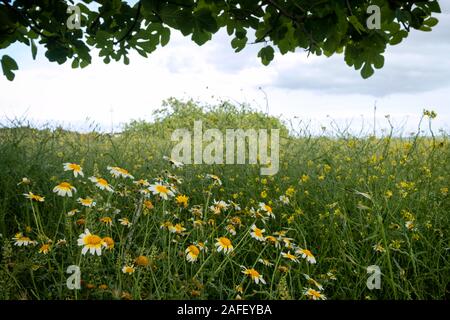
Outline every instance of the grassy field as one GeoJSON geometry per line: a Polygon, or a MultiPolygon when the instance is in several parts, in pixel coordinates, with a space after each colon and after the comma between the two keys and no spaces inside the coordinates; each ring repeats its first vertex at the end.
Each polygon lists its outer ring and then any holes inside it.
{"type": "MultiPolygon", "coordinates": [[[[450,179],[450,141],[447,135],[414,135],[403,138],[393,137],[388,133],[383,137],[321,136],[296,135],[277,119],[248,109],[237,108],[227,103],[207,109],[170,99],[152,123],[132,122],[119,134],[79,133],[62,130],[36,129],[21,126],[0,129],[0,299],[449,299],[450,275],[449,247],[450,203],[448,191],[450,179]],[[191,128],[195,119],[201,119],[206,128],[281,128],[280,171],[275,176],[260,176],[258,165],[187,165],[177,168],[163,158],[170,155],[174,143],[170,141],[171,132],[178,128],[191,128]],[[378,265],[381,272],[381,289],[369,290],[366,284],[368,277],[367,266],[378,265]],[[81,272],[81,290],[70,290],[66,285],[70,265],[79,265],[81,272]],[[72,197],[57,195],[58,185],[61,194],[72,188],[72,197]],[[85,175],[74,177],[79,168],[85,175]],[[67,168],[66,163],[79,164],[67,168]]],[[[423,116],[422,125],[426,129],[434,114],[423,116]]]]}

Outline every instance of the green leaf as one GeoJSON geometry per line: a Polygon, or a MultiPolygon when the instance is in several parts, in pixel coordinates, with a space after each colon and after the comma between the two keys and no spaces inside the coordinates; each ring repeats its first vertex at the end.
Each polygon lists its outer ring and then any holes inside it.
{"type": "Polygon", "coordinates": [[[200,31],[196,30],[192,35],[191,39],[198,45],[202,45],[208,41],[211,40],[211,33],[200,31]]]}
{"type": "MultiPolygon", "coordinates": [[[[86,60],[82,60],[79,65],[82,69],[83,68],[87,67],[90,63],[90,62],[86,60]]],[[[107,63],[109,63],[105,61],[109,61],[110,60],[109,57],[105,57],[104,62],[107,63]]]]}
{"type": "Polygon", "coordinates": [[[15,60],[9,56],[4,54],[1,60],[1,63],[3,71],[3,73],[9,81],[12,81],[15,77],[15,75],[13,71],[18,70],[18,66],[15,60]]]}
{"type": "MultiPolygon", "coordinates": [[[[312,54],[329,56],[344,52],[346,64],[370,77],[374,69],[381,68],[384,64],[383,54],[387,46],[398,44],[409,35],[409,27],[430,32],[439,22],[433,15],[442,12],[438,0],[333,0],[279,0],[275,1],[235,0],[230,1],[220,0],[137,0],[133,1],[115,0],[104,1],[96,0],[81,1],[82,21],[83,30],[68,31],[65,22],[68,17],[66,5],[54,5],[54,1],[40,0],[39,4],[40,10],[36,12],[36,6],[22,6],[26,1],[2,1],[10,5],[0,5],[0,50],[7,48],[14,43],[30,46],[33,59],[37,58],[38,42],[49,61],[61,64],[68,61],[72,66],[84,67],[90,64],[92,48],[105,63],[122,60],[134,50],[144,57],[159,48],[168,44],[173,30],[179,31],[199,45],[209,41],[218,30],[226,28],[233,50],[239,53],[247,44],[250,33],[258,41],[272,45],[259,50],[258,55],[264,65],[268,65],[274,57],[274,48],[281,54],[305,49],[312,54]],[[368,4],[380,6],[381,10],[381,30],[368,30],[366,26],[368,4]],[[139,6],[138,23],[133,23],[139,6]],[[118,46],[117,41],[125,36],[129,36],[118,46]],[[39,30],[29,27],[30,20],[39,30]]],[[[2,64],[3,73],[11,80],[14,76],[14,68],[10,68],[8,58],[4,58],[2,64]]],[[[55,1],[71,3],[76,1],[55,1]]]]}
{"type": "Polygon", "coordinates": [[[164,4],[160,11],[160,16],[164,22],[165,23],[171,27],[176,27],[178,23],[179,10],[177,6],[170,4],[164,4]]]}
{"type": "Polygon", "coordinates": [[[428,6],[431,11],[432,12],[437,13],[441,13],[441,9],[439,4],[437,0],[433,1],[429,3],[428,2],[428,6]]]}
{"type": "Polygon", "coordinates": [[[218,28],[218,25],[216,20],[209,9],[203,8],[199,10],[198,10],[194,13],[194,17],[196,21],[197,25],[200,30],[207,31],[213,33],[217,32],[218,28]]]}
{"type": "Polygon", "coordinates": [[[274,51],[273,47],[269,45],[270,46],[263,47],[258,53],[258,57],[260,57],[263,64],[264,65],[266,66],[273,60],[274,56],[274,51]]]}
{"type": "Polygon", "coordinates": [[[33,39],[30,40],[31,45],[31,49],[33,61],[34,60],[36,59],[37,51],[37,47],[33,39]]]}
{"type": "Polygon", "coordinates": [[[75,58],[72,63],[71,66],[71,67],[75,69],[76,68],[78,68],[80,64],[80,60],[79,58],[75,58]]]}
{"type": "Polygon", "coordinates": [[[433,27],[437,25],[439,21],[437,18],[431,17],[430,18],[424,21],[424,25],[428,26],[429,27],[433,27]]]}
{"type": "Polygon", "coordinates": [[[195,22],[193,18],[192,13],[187,11],[181,11],[178,15],[177,20],[177,24],[180,31],[184,36],[186,36],[192,33],[193,29],[195,26],[195,22]]]}
{"type": "Polygon", "coordinates": [[[373,61],[374,63],[374,67],[378,69],[380,69],[384,66],[384,62],[385,62],[384,56],[380,55],[376,55],[378,56],[375,56],[373,61]]]}
{"type": "Polygon", "coordinates": [[[170,29],[168,28],[162,28],[160,32],[160,40],[161,46],[163,46],[167,45],[170,39],[170,29]]]}
{"type": "Polygon", "coordinates": [[[433,29],[427,26],[422,26],[418,29],[424,32],[431,32],[432,30],[433,29]]]}
{"type": "Polygon", "coordinates": [[[352,15],[348,19],[349,21],[353,26],[359,34],[361,34],[366,31],[364,27],[359,21],[357,17],[352,15]]]}
{"type": "Polygon", "coordinates": [[[157,41],[156,41],[153,39],[151,39],[151,40],[139,42],[136,45],[136,46],[141,48],[144,51],[148,53],[150,53],[156,50],[157,45],[157,41]]]}
{"type": "Polygon", "coordinates": [[[391,39],[389,43],[391,44],[389,45],[396,45],[402,42],[402,40],[408,36],[408,32],[405,30],[401,30],[394,34],[394,35],[391,39]]]}
{"type": "Polygon", "coordinates": [[[361,70],[361,74],[364,79],[366,79],[370,77],[374,74],[374,70],[370,63],[366,62],[361,70]]]}
{"type": "Polygon", "coordinates": [[[234,50],[235,48],[235,52],[239,52],[243,49],[244,49],[246,45],[248,40],[247,37],[242,38],[242,39],[236,37],[231,41],[231,45],[234,50]]]}

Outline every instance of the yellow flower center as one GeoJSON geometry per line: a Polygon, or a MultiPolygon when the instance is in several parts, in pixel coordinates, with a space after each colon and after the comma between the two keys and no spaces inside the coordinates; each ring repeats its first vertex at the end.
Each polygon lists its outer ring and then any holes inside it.
{"type": "Polygon", "coordinates": [[[147,266],[149,263],[149,259],[146,257],[144,256],[140,256],[135,259],[136,264],[140,266],[147,266]]]}
{"type": "Polygon", "coordinates": [[[44,198],[38,195],[34,195],[34,194],[30,192],[30,195],[33,200],[41,202],[41,200],[42,202],[44,198]]]}
{"type": "Polygon", "coordinates": [[[262,237],[263,235],[262,230],[258,228],[255,228],[254,230],[254,234],[258,237],[262,237]]]}
{"type": "Polygon", "coordinates": [[[301,250],[302,253],[309,257],[313,257],[313,255],[309,250],[305,249],[301,250]]]}
{"type": "Polygon", "coordinates": [[[190,254],[197,256],[198,256],[200,252],[198,248],[194,245],[190,245],[188,248],[190,254]]]}
{"type": "Polygon", "coordinates": [[[112,238],[108,237],[104,237],[103,240],[103,242],[105,242],[107,246],[107,248],[112,249],[114,246],[114,240],[112,238]]]}
{"type": "Polygon", "coordinates": [[[69,164],[68,166],[71,170],[76,171],[81,171],[81,166],[77,164],[69,164]]]}
{"type": "Polygon", "coordinates": [[[98,178],[97,181],[97,183],[103,186],[107,186],[108,184],[108,183],[105,179],[101,178],[98,178]]]}
{"type": "Polygon", "coordinates": [[[129,173],[126,169],[118,168],[116,169],[121,173],[125,175],[128,175],[129,173]]]}
{"type": "Polygon", "coordinates": [[[231,242],[228,238],[223,237],[219,238],[219,240],[220,244],[224,247],[229,247],[231,246],[231,242]]]}
{"type": "Polygon", "coordinates": [[[320,292],[316,291],[317,290],[310,289],[309,291],[308,289],[308,294],[317,298],[320,298],[322,296],[320,292]]]}
{"type": "Polygon", "coordinates": [[[109,217],[104,217],[100,219],[101,221],[102,222],[106,224],[111,223],[112,223],[112,219],[109,217]]]}
{"type": "Polygon", "coordinates": [[[100,246],[102,242],[102,240],[99,236],[95,235],[88,235],[84,237],[84,241],[85,245],[90,246],[100,246]]]}
{"type": "Polygon", "coordinates": [[[297,259],[296,258],[295,256],[289,253],[288,253],[284,256],[287,258],[293,260],[297,259]]]}
{"type": "Polygon", "coordinates": [[[168,188],[164,186],[160,185],[157,185],[156,187],[156,191],[159,193],[164,193],[164,194],[168,193],[168,188]]]}
{"type": "Polygon", "coordinates": [[[40,252],[44,252],[45,253],[49,251],[50,247],[50,246],[49,244],[45,244],[41,246],[40,251],[40,252]]]}
{"type": "Polygon", "coordinates": [[[188,197],[184,195],[181,195],[176,198],[177,203],[182,204],[187,204],[188,200],[188,197]]]}
{"type": "Polygon", "coordinates": [[[129,266],[128,266],[124,268],[124,272],[127,273],[132,273],[134,272],[134,268],[129,266]]]}
{"type": "Polygon", "coordinates": [[[258,278],[260,275],[256,270],[252,268],[253,269],[248,269],[244,272],[249,275],[250,275],[252,279],[258,278]]]}
{"type": "Polygon", "coordinates": [[[71,190],[72,187],[70,183],[66,182],[61,182],[63,183],[59,184],[59,188],[65,190],[71,190]]]}

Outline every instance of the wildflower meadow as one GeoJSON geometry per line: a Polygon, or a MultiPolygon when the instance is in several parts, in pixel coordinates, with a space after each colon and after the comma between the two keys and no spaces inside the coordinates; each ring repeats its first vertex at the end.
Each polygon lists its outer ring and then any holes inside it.
{"type": "Polygon", "coordinates": [[[83,133],[50,126],[37,128],[21,122],[11,122],[0,129],[0,299],[251,299],[373,300],[396,299],[448,299],[450,275],[449,246],[450,214],[450,141],[447,133],[433,131],[434,111],[425,111],[416,134],[399,134],[387,119],[385,133],[356,135],[341,131],[312,134],[307,127],[296,126],[250,108],[225,102],[212,106],[202,107],[192,101],[169,99],[151,122],[135,121],[127,124],[118,133],[104,133],[95,128],[83,133]],[[171,140],[172,131],[182,128],[191,128],[200,119],[205,128],[215,128],[224,133],[226,129],[279,129],[279,171],[272,175],[262,175],[259,163],[186,164],[170,155],[176,142],[171,140]],[[373,266],[379,270],[379,285],[370,286],[373,266]]]}

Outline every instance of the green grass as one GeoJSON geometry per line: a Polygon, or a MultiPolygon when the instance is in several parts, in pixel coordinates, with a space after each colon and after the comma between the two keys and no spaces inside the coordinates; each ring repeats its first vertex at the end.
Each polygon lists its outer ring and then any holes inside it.
{"type": "Polygon", "coordinates": [[[306,299],[302,288],[315,286],[306,280],[304,273],[323,285],[322,293],[329,299],[448,299],[450,274],[449,251],[449,216],[450,146],[448,136],[414,136],[407,138],[381,137],[318,137],[293,135],[279,120],[250,110],[236,108],[228,103],[204,110],[191,102],[169,101],[153,123],[138,122],[130,123],[121,134],[111,135],[94,132],[84,134],[62,130],[36,129],[21,126],[0,129],[0,231],[1,235],[0,299],[234,299],[239,296],[245,299],[306,299]],[[170,133],[177,128],[191,128],[194,119],[202,119],[206,128],[281,128],[280,172],[272,177],[260,176],[258,165],[188,165],[174,170],[162,157],[171,151],[170,133]],[[149,198],[155,208],[144,209],[142,196],[131,179],[112,178],[106,166],[117,166],[127,169],[137,179],[148,179],[152,184],[157,177],[168,179],[169,172],[183,179],[177,193],[189,196],[188,207],[177,204],[174,198],[164,201],[153,195],[149,198]],[[312,265],[300,257],[298,263],[283,258],[280,253],[290,250],[254,240],[249,234],[252,223],[265,230],[265,236],[284,229],[297,246],[311,250],[318,262],[312,265]],[[94,234],[115,239],[114,250],[103,249],[100,257],[82,253],[76,241],[86,227],[94,234]],[[66,288],[67,268],[70,264],[81,267],[82,289],[77,291],[66,288]],[[366,267],[377,264],[382,271],[381,290],[369,290],[366,285],[367,276],[366,267]],[[185,249],[196,241],[207,241],[208,252],[202,251],[194,264],[186,260],[185,249]],[[56,196],[51,190],[62,181],[70,181],[78,190],[73,198],[56,196]],[[208,209],[214,200],[235,201],[242,210],[227,209],[216,215],[208,209]],[[216,252],[214,242],[221,236],[230,237],[235,250],[229,255],[216,252]],[[276,217],[263,223],[259,214],[251,214],[261,201],[270,205],[276,217]],[[100,190],[87,178],[94,175],[105,177],[115,190],[115,194],[100,190]],[[123,274],[122,267],[132,264],[140,254],[150,259],[148,266],[137,266],[133,275],[123,274]],[[81,164],[86,177],[74,178],[72,173],[63,171],[65,161],[81,164]],[[12,239],[18,231],[39,243],[35,246],[17,247],[12,239]],[[241,266],[256,269],[268,284],[259,285],[243,274],[241,266]],[[202,206],[202,227],[193,228],[191,208],[196,205],[202,206]],[[181,235],[160,228],[164,222],[181,223],[186,229],[181,235]],[[90,196],[98,203],[93,209],[81,207],[75,199],[90,196]],[[31,202],[22,195],[30,191],[46,198],[44,202],[31,202]],[[240,218],[242,224],[233,236],[225,228],[240,218]],[[211,173],[220,177],[223,185],[213,185],[204,175],[211,173]],[[39,248],[51,239],[49,254],[40,253],[39,248]],[[125,217],[134,223],[130,228],[121,225],[118,219],[125,217]],[[99,222],[101,217],[112,217],[112,227],[99,222]],[[285,205],[278,200],[281,195],[287,195],[291,202],[285,205]],[[274,266],[266,266],[258,262],[259,258],[268,259],[274,266]],[[81,211],[70,218],[66,213],[76,208],[81,211]],[[31,180],[31,184],[18,184],[24,176],[31,180]],[[67,245],[56,245],[57,239],[66,239],[67,245]],[[377,243],[383,248],[382,253],[373,250],[377,243]],[[412,221],[414,226],[408,229],[406,221],[412,221]]]}

